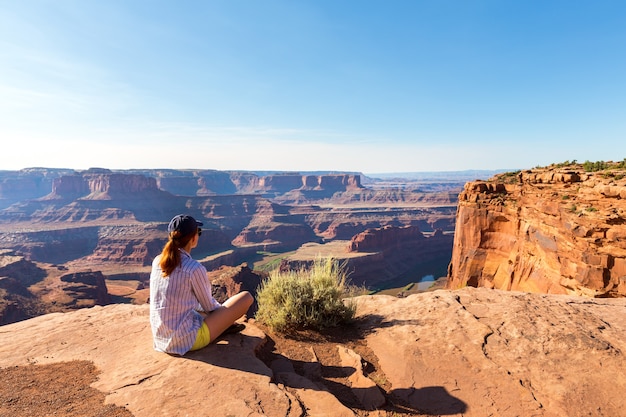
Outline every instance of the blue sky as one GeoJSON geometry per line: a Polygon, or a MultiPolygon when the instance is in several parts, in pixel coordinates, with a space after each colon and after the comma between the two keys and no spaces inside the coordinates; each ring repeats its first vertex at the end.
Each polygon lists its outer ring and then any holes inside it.
{"type": "Polygon", "coordinates": [[[0,0],[0,170],[11,170],[35,166],[76,168],[189,168],[225,170],[356,171],[367,173],[529,168],[567,160],[622,160],[626,153],[626,1],[534,1],[308,0],[150,1],[124,0],[0,0]]]}

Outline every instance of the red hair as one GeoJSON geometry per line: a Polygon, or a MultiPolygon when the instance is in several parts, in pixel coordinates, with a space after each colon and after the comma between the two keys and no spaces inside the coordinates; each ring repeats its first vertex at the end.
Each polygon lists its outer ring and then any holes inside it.
{"type": "Polygon", "coordinates": [[[179,249],[184,248],[195,235],[197,233],[191,233],[186,236],[181,236],[181,231],[173,231],[169,236],[168,242],[165,245],[161,253],[160,266],[164,277],[168,276],[173,272],[175,268],[179,266],[181,262],[180,252],[179,249]]]}

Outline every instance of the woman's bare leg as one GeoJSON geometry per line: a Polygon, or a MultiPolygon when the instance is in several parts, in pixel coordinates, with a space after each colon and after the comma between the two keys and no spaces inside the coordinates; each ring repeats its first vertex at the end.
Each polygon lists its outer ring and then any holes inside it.
{"type": "Polygon", "coordinates": [[[252,304],[254,300],[251,294],[247,291],[243,291],[231,297],[222,304],[222,307],[215,310],[208,314],[204,321],[208,326],[212,343],[219,335],[220,335],[231,325],[238,319],[244,315],[252,304]]]}

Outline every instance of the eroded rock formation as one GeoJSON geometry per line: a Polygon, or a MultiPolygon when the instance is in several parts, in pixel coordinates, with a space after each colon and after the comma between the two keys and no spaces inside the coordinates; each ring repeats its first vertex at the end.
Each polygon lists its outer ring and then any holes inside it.
{"type": "MultiPolygon", "coordinates": [[[[267,274],[257,271],[252,271],[246,263],[235,267],[227,266],[223,266],[218,269],[214,270],[208,272],[208,277],[212,284],[214,297],[220,302],[224,302],[230,297],[242,291],[248,291],[253,294],[256,294],[256,291],[263,279],[267,278],[267,274]]],[[[257,309],[256,300],[247,312],[247,317],[253,317],[257,309]]]]}
{"type": "Polygon", "coordinates": [[[529,170],[512,175],[499,175],[488,181],[478,181],[467,183],[459,198],[454,247],[448,275],[448,288],[459,288],[465,285],[534,292],[585,295],[594,297],[611,296],[626,296],[626,171],[617,167],[598,172],[585,172],[580,164],[567,167],[529,170]]]}
{"type": "Polygon", "coordinates": [[[366,255],[347,259],[348,268],[351,273],[350,277],[353,283],[375,289],[383,287],[392,283],[397,286],[403,286],[410,282],[417,282],[426,275],[432,275],[436,278],[444,275],[442,270],[451,254],[453,235],[444,233],[440,230],[426,236],[420,232],[418,227],[412,226],[400,227],[386,226],[382,228],[371,229],[354,236],[347,246],[347,252],[362,253],[366,255]]]}
{"type": "Polygon", "coordinates": [[[355,252],[368,252],[384,250],[388,251],[398,249],[407,244],[412,244],[426,238],[418,228],[410,226],[402,227],[385,226],[384,228],[369,229],[354,236],[351,240],[348,247],[348,251],[355,252]]]}
{"type": "Polygon", "coordinates": [[[372,289],[379,289],[385,286],[404,286],[411,282],[416,282],[427,275],[436,274],[437,277],[445,275],[445,267],[449,262],[453,238],[453,234],[446,234],[439,230],[427,236],[422,233],[417,226],[385,226],[378,228],[368,229],[356,235],[349,241],[336,241],[331,243],[317,245],[309,244],[282,260],[279,268],[283,271],[309,268],[317,258],[328,256],[335,258],[344,266],[351,284],[372,289]],[[336,243],[344,242],[341,251],[336,249],[336,243]]]}
{"type": "Polygon", "coordinates": [[[71,308],[77,308],[90,307],[94,305],[106,305],[111,303],[111,298],[107,290],[105,279],[104,275],[99,271],[94,272],[90,271],[66,274],[60,277],[60,281],[65,284],[62,290],[69,296],[70,302],[65,304],[71,308]]]}
{"type": "Polygon", "coordinates": [[[46,313],[47,309],[42,304],[38,298],[29,290],[29,286],[43,280],[46,276],[46,272],[40,268],[34,263],[14,254],[12,251],[0,251],[0,325],[14,322],[22,320],[46,313]]]}
{"type": "Polygon", "coordinates": [[[57,266],[56,268],[50,267],[46,270],[42,268],[36,263],[7,251],[1,251],[0,256],[0,325],[26,319],[53,311],[57,311],[110,304],[112,300],[108,292],[104,275],[99,271],[86,271],[63,273],[68,268],[57,266]],[[53,276],[49,276],[49,270],[56,272],[53,276]]]}

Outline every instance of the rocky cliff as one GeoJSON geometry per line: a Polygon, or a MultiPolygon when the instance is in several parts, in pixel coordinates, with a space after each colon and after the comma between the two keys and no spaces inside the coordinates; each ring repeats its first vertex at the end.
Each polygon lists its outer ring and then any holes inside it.
{"type": "Polygon", "coordinates": [[[459,197],[453,252],[448,274],[448,288],[459,288],[465,286],[481,286],[500,289],[548,293],[584,295],[594,297],[626,296],[626,172],[622,163],[607,164],[600,170],[590,172],[579,164],[541,168],[515,173],[498,175],[488,181],[468,182],[459,197]]]}
{"type": "Polygon", "coordinates": [[[356,235],[352,238],[348,246],[348,251],[353,252],[368,252],[384,250],[391,251],[400,249],[406,244],[411,244],[426,239],[418,227],[413,226],[399,227],[387,226],[382,228],[370,229],[356,235]]]}
{"type": "MultiPolygon", "coordinates": [[[[306,242],[337,239],[347,239],[367,229],[390,225],[418,225],[424,230],[432,230],[436,225],[450,231],[453,226],[454,205],[417,208],[409,204],[389,209],[384,202],[371,202],[374,206],[341,209],[323,208],[306,204],[299,208],[277,203],[259,195],[241,194],[196,196],[190,197],[175,195],[159,189],[157,179],[139,174],[121,174],[102,169],[92,169],[84,172],[61,176],[52,180],[52,192],[38,199],[22,201],[0,211],[0,247],[16,250],[34,260],[53,263],[63,263],[82,258],[91,261],[146,265],[162,246],[164,237],[162,225],[167,219],[180,212],[187,212],[204,222],[207,238],[202,240],[198,253],[200,257],[237,247],[257,247],[264,250],[283,251],[292,250],[306,242]]],[[[297,186],[308,192],[334,193],[341,189],[360,190],[359,176],[350,175],[283,175],[265,176],[263,181],[252,181],[250,176],[229,174],[229,178],[267,190],[288,188],[297,186]]],[[[154,171],[166,179],[186,178],[206,185],[207,178],[212,178],[214,182],[225,181],[226,173],[205,173],[203,178],[191,173],[185,177],[179,177],[180,172],[154,171]]]]}
{"type": "Polygon", "coordinates": [[[156,179],[159,188],[176,195],[199,196],[234,194],[256,194],[273,197],[296,190],[319,191],[318,195],[330,195],[334,193],[363,188],[360,179],[360,174],[352,173],[335,174],[331,173],[316,174],[286,173],[259,173],[236,171],[197,170],[133,170],[126,173],[135,173],[156,179]]]}
{"type": "MultiPolygon", "coordinates": [[[[211,282],[213,291],[213,296],[220,302],[224,302],[230,297],[242,291],[248,291],[253,294],[256,294],[256,291],[263,279],[268,277],[267,273],[256,271],[252,271],[247,264],[242,264],[236,267],[226,266],[222,266],[218,269],[213,270],[208,272],[208,277],[211,282]]],[[[256,299],[253,304],[247,312],[247,317],[253,317],[257,309],[256,299]]]]}
{"type": "Polygon", "coordinates": [[[419,282],[423,278],[428,275],[438,278],[445,275],[445,266],[449,261],[452,247],[453,235],[444,233],[440,230],[425,236],[416,226],[406,226],[402,227],[386,226],[381,228],[369,229],[356,235],[351,239],[346,248],[349,253],[360,253],[365,256],[351,258],[346,261],[351,269],[351,280],[358,285],[365,284],[370,288],[401,287],[411,283],[419,282]]]}
{"type": "Polygon", "coordinates": [[[82,171],[67,169],[30,168],[18,171],[0,171],[0,208],[4,208],[17,201],[40,198],[47,195],[51,198],[72,198],[83,197],[90,194],[92,199],[105,199],[110,198],[109,194],[124,194],[151,191],[155,188],[175,195],[196,196],[242,194],[259,194],[276,195],[299,189],[324,191],[329,194],[350,190],[361,189],[361,173],[321,173],[317,174],[303,173],[260,173],[237,171],[156,169],[140,170],[119,170],[115,171],[103,168],[92,168],[82,171]]]}
{"type": "Polygon", "coordinates": [[[48,267],[44,269],[38,263],[28,260],[9,251],[3,250],[0,254],[0,325],[22,320],[50,312],[110,304],[112,300],[107,288],[104,275],[99,271],[86,271],[66,273],[66,267],[48,267]],[[49,277],[50,270],[55,272],[49,277]]]}
{"type": "MultiPolygon", "coordinates": [[[[242,333],[227,335],[205,348],[179,358],[152,350],[148,305],[121,304],[48,315],[0,327],[0,375],[19,375],[23,377],[0,378],[0,415],[76,415],[78,394],[91,388],[78,384],[86,361],[94,364],[99,374],[90,385],[100,391],[107,405],[122,407],[136,417],[197,415],[200,409],[205,416],[281,416],[386,417],[416,415],[433,416],[568,417],[625,415],[626,398],[619,394],[626,389],[626,299],[591,299],[571,296],[543,295],[471,288],[453,291],[438,291],[401,298],[386,296],[364,296],[356,298],[357,316],[354,323],[327,334],[302,334],[300,341],[269,333],[251,319],[242,333]],[[53,375],[44,371],[55,364],[53,375]]],[[[81,415],[129,415],[125,414],[102,414],[85,409],[81,415]]]]}
{"type": "Polygon", "coordinates": [[[157,181],[153,178],[135,174],[113,173],[106,170],[90,170],[79,174],[67,175],[61,177],[54,180],[52,186],[52,192],[43,199],[71,199],[102,200],[156,197],[165,195],[157,186],[157,181]]]}
{"type": "Polygon", "coordinates": [[[99,271],[95,272],[82,272],[66,274],[60,277],[60,281],[66,284],[63,290],[68,296],[71,301],[67,305],[72,308],[77,308],[90,307],[94,305],[106,305],[111,303],[111,298],[108,292],[104,275],[99,271]]]}

